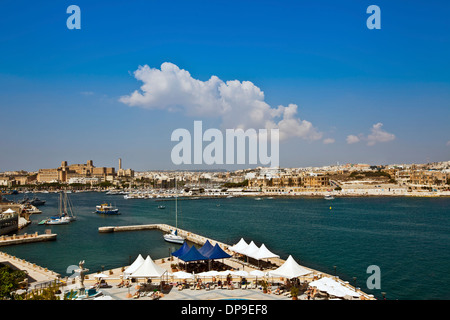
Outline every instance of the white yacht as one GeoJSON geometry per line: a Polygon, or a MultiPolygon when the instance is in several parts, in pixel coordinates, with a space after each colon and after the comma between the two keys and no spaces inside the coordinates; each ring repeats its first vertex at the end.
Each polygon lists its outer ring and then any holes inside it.
{"type": "MultiPolygon", "coordinates": [[[[175,195],[176,221],[176,229],[171,231],[169,234],[164,234],[164,236],[163,236],[165,241],[173,243],[183,244],[185,240],[185,238],[179,235],[178,236],[177,227],[177,202],[178,194],[175,195]]],[[[177,180],[175,178],[175,185],[177,180]]]]}

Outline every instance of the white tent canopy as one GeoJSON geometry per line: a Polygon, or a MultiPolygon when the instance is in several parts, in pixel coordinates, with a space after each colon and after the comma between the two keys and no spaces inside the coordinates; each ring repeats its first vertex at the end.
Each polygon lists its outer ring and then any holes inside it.
{"type": "Polygon", "coordinates": [[[279,255],[277,255],[268,250],[266,246],[263,244],[258,249],[258,246],[252,240],[248,245],[242,237],[239,242],[230,248],[230,250],[235,251],[233,252],[239,253],[254,259],[259,260],[273,258],[279,258],[279,255]]]}
{"type": "Polygon", "coordinates": [[[144,259],[140,253],[139,255],[136,259],[124,272],[124,276],[127,277],[135,271],[141,266],[144,261],[144,259]]]}
{"type": "Polygon", "coordinates": [[[240,252],[240,253],[253,258],[254,254],[256,254],[256,253],[259,249],[253,241],[252,240],[245,250],[240,252]]]}
{"type": "Polygon", "coordinates": [[[277,255],[268,250],[264,244],[262,244],[258,251],[251,257],[254,258],[258,260],[272,258],[279,258],[279,255],[277,255]]]}
{"type": "Polygon", "coordinates": [[[143,278],[160,277],[165,273],[168,271],[155,264],[153,260],[151,259],[149,255],[148,255],[144,262],[130,275],[130,277],[135,278],[143,278]]]}
{"type": "Polygon", "coordinates": [[[326,292],[331,295],[338,297],[346,297],[344,296],[358,297],[361,295],[355,291],[328,277],[324,277],[320,279],[315,281],[310,282],[309,285],[310,287],[314,287],[321,291],[326,292]]]}
{"type": "Polygon", "coordinates": [[[248,245],[242,237],[239,242],[233,246],[229,248],[232,251],[239,253],[243,252],[248,246],[248,245]]]}
{"type": "Polygon", "coordinates": [[[7,209],[7,210],[2,213],[4,213],[8,214],[13,213],[17,213],[15,211],[10,208],[7,209]]]}
{"type": "Polygon", "coordinates": [[[312,271],[301,266],[295,261],[291,255],[290,254],[288,258],[283,265],[276,269],[272,271],[269,271],[269,275],[272,276],[277,276],[284,277],[290,279],[298,277],[303,276],[312,272],[312,271]]]}

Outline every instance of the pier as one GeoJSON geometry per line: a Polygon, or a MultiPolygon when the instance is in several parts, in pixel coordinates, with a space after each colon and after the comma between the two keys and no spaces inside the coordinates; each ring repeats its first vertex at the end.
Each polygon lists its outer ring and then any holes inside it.
{"type": "MultiPolygon", "coordinates": [[[[192,232],[188,231],[165,224],[147,224],[145,225],[140,225],[118,226],[111,226],[99,227],[98,229],[100,233],[124,232],[127,231],[154,230],[159,230],[163,232],[169,233],[172,229],[177,229],[178,234],[183,237],[188,241],[196,244],[202,246],[208,240],[213,247],[217,243],[223,250],[227,251],[231,245],[209,238],[196,234],[192,232]]],[[[266,260],[268,260],[275,265],[280,266],[286,261],[279,258],[270,258],[266,260]]],[[[236,263],[240,263],[242,268],[242,262],[234,259],[236,263]]],[[[307,268],[318,274],[321,273],[312,269],[307,268]]]]}
{"type": "Polygon", "coordinates": [[[28,234],[16,235],[16,234],[9,236],[4,235],[0,236],[0,247],[3,246],[22,244],[36,242],[48,241],[52,241],[56,240],[57,234],[53,234],[49,232],[44,234],[40,234],[40,236],[37,232],[33,234],[28,234]]]}
{"type": "MultiPolygon", "coordinates": [[[[159,230],[163,232],[169,232],[176,227],[165,224],[147,224],[143,225],[115,226],[107,226],[98,228],[99,233],[105,233],[152,230],[159,230]]],[[[228,249],[231,245],[187,231],[182,229],[176,228],[179,235],[183,236],[188,241],[201,246],[208,240],[213,246],[217,243],[221,248],[231,254],[233,253],[228,249]]],[[[235,269],[240,269],[249,271],[259,269],[257,266],[252,265],[233,257],[225,260],[224,263],[235,269]]],[[[327,277],[336,279],[336,277],[304,266],[304,268],[311,270],[312,275],[302,277],[305,278],[311,277],[311,280],[316,280],[323,277],[327,277]]],[[[373,300],[374,296],[363,292],[358,288],[352,286],[346,281],[339,280],[343,285],[352,290],[357,291],[362,295],[364,299],[373,300]]],[[[169,270],[172,262],[169,256],[165,258],[154,260],[158,265],[169,270]]],[[[278,258],[269,258],[268,260],[276,266],[276,268],[284,264],[285,260],[278,258]]],[[[119,274],[125,267],[110,270],[110,274],[119,274]]]]}
{"type": "Polygon", "coordinates": [[[165,224],[147,224],[145,225],[141,225],[119,226],[111,226],[99,227],[98,229],[100,233],[122,232],[129,231],[149,230],[153,230],[157,229],[163,232],[169,232],[173,229],[177,229],[179,235],[186,238],[186,240],[199,245],[203,245],[207,240],[214,246],[217,242],[222,249],[226,250],[230,245],[208,238],[199,235],[188,231],[165,224]]]}

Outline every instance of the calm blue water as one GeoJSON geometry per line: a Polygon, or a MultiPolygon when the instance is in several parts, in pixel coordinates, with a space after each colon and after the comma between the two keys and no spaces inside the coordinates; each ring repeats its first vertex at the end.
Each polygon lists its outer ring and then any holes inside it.
{"type": "MultiPolygon", "coordinates": [[[[285,260],[290,253],[301,264],[334,275],[334,266],[339,277],[354,284],[353,276],[357,278],[356,285],[380,298],[383,291],[388,299],[450,299],[450,218],[450,198],[383,198],[340,198],[330,201],[318,198],[277,199],[257,201],[251,198],[241,198],[179,201],[179,227],[232,245],[242,237],[249,243],[253,239],[258,246],[262,243],[285,260]],[[369,275],[366,271],[369,265],[378,265],[381,271],[381,290],[368,290],[366,284],[369,275]]],[[[158,223],[175,224],[174,202],[165,202],[166,210],[157,209],[159,201],[134,199],[126,200],[121,196],[93,193],[78,193],[69,195],[76,209],[77,220],[69,225],[51,226],[52,231],[58,234],[57,241],[5,247],[1,250],[51,269],[65,277],[68,266],[76,264],[81,260],[86,260],[85,266],[93,272],[100,270],[104,266],[105,270],[129,264],[140,252],[144,257],[148,254],[155,259],[167,256],[180,246],[164,242],[160,231],[143,231],[102,234],[98,233],[98,227],[105,226],[158,223]],[[104,201],[111,202],[119,207],[122,214],[118,216],[101,216],[93,213],[95,206],[104,201]]],[[[40,198],[47,200],[47,205],[40,207],[44,214],[31,216],[33,223],[21,232],[30,233],[37,231],[42,234],[50,226],[36,225],[40,220],[57,213],[59,195],[55,194],[39,194],[40,198]]]]}

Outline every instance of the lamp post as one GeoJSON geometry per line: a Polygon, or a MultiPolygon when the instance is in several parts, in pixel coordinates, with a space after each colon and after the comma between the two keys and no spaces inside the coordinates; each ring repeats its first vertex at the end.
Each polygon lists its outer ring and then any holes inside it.
{"type": "Polygon", "coordinates": [[[334,276],[336,279],[336,272],[337,266],[333,266],[334,270],[334,276]]]}
{"type": "Polygon", "coordinates": [[[357,282],[356,284],[357,277],[353,277],[354,283],[355,291],[357,291],[357,282]]]}

